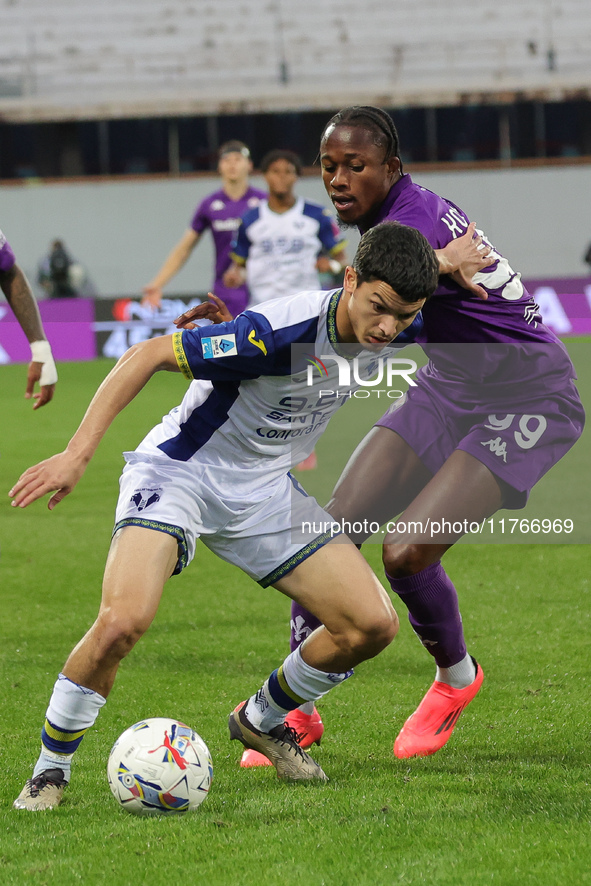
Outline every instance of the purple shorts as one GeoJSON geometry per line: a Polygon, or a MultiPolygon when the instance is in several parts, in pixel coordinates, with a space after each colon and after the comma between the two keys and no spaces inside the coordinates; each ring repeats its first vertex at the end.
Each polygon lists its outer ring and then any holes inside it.
{"type": "Polygon", "coordinates": [[[498,401],[494,404],[458,403],[447,398],[441,386],[433,386],[419,373],[419,386],[409,388],[404,399],[393,406],[375,425],[392,429],[407,442],[430,472],[436,473],[455,449],[463,450],[488,467],[493,474],[515,491],[503,504],[504,508],[517,509],[525,506],[531,489],[551,467],[561,459],[581,435],[584,426],[585,414],[575,385],[571,382],[559,393],[549,393],[542,397],[531,396],[524,408],[521,390],[519,405],[511,412],[510,396],[500,411],[498,401]]]}

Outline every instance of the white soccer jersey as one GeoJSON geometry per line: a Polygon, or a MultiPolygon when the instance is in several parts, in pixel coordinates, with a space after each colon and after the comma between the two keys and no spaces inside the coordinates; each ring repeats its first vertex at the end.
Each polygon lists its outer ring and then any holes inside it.
{"type": "MultiPolygon", "coordinates": [[[[334,536],[334,522],[315,500],[307,495],[288,470],[310,452],[333,414],[362,380],[373,380],[381,356],[365,351],[354,357],[336,342],[336,312],[342,290],[301,292],[243,313],[229,323],[175,333],[173,339],[177,360],[185,375],[193,380],[180,406],[170,412],[133,452],[125,453],[126,465],[122,474],[115,529],[136,525],[167,533],[178,539],[177,574],[193,559],[198,538],[221,558],[239,567],[265,587],[278,581],[334,536]]],[[[418,319],[405,338],[410,341],[422,323],[418,319]]]]}
{"type": "Polygon", "coordinates": [[[321,250],[333,254],[342,250],[345,243],[329,211],[318,204],[298,198],[292,208],[281,214],[271,210],[265,201],[246,213],[239,228],[237,239],[232,248],[231,257],[239,264],[246,263],[247,283],[250,293],[249,307],[280,297],[304,290],[315,290],[321,288],[316,263],[321,250]]]}
{"type": "MultiPolygon", "coordinates": [[[[340,387],[340,396],[327,394],[339,391],[339,370],[346,370],[343,346],[337,342],[335,315],[342,290],[301,292],[247,311],[228,323],[174,333],[174,345],[180,369],[192,382],[180,406],[171,411],[148,435],[137,450],[153,457],[192,463],[199,472],[205,469],[231,470],[233,485],[247,483],[252,486],[286,472],[311,452],[330,418],[347,399],[345,388],[355,390],[358,380],[375,376],[379,361],[375,354],[364,351],[358,356],[348,384],[340,387]]],[[[411,341],[421,325],[418,319],[404,336],[404,341],[411,341]]]]}

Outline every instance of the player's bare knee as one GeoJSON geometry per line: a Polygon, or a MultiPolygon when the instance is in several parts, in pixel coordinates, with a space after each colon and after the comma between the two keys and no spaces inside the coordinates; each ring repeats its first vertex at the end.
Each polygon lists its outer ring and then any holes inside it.
{"type": "Polygon", "coordinates": [[[363,624],[351,627],[343,638],[348,653],[360,661],[375,656],[389,645],[397,634],[399,624],[396,612],[392,607],[387,607],[383,612],[365,620],[363,624]]]}
{"type": "Polygon", "coordinates": [[[399,627],[399,621],[398,616],[394,608],[390,606],[388,613],[387,623],[384,623],[382,634],[385,640],[383,648],[384,648],[392,642],[398,633],[399,627]]]}
{"type": "Polygon", "coordinates": [[[390,614],[375,622],[365,631],[363,644],[360,650],[365,658],[371,658],[378,654],[390,644],[396,635],[398,628],[398,621],[395,611],[390,614]]]}
{"type": "Polygon", "coordinates": [[[105,657],[121,659],[128,655],[138,641],[145,632],[148,626],[143,619],[135,614],[123,614],[110,611],[101,615],[97,623],[99,643],[101,649],[105,657]]]}
{"type": "Polygon", "coordinates": [[[428,564],[425,559],[424,545],[414,544],[395,544],[387,544],[383,546],[382,554],[383,564],[387,575],[393,578],[401,578],[414,575],[423,570],[428,564]]]}

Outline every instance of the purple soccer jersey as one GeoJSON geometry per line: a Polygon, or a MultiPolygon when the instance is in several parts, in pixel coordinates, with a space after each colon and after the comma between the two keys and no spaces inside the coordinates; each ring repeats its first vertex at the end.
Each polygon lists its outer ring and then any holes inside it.
{"type": "MultiPolygon", "coordinates": [[[[430,362],[417,374],[418,388],[411,388],[400,409],[387,412],[377,424],[399,433],[434,474],[456,448],[466,450],[521,494],[510,507],[522,507],[531,487],[572,446],[583,430],[584,412],[572,380],[577,376],[564,345],[543,323],[538,307],[523,285],[520,276],[483,236],[493,252],[491,265],[475,276],[477,281],[488,291],[488,299],[483,301],[454,282],[450,276],[441,276],[438,288],[422,309],[424,327],[417,337],[430,362]]],[[[470,220],[456,205],[413,183],[409,175],[404,175],[391,189],[374,224],[394,220],[420,230],[434,248],[441,248],[466,232],[470,220]]]]}
{"type": "MultiPolygon", "coordinates": [[[[457,284],[448,276],[441,277],[439,286],[423,310],[424,329],[417,341],[422,342],[449,342],[458,343],[531,341],[544,342],[556,342],[557,338],[543,323],[538,307],[521,282],[521,275],[512,269],[506,259],[497,252],[483,234],[483,239],[493,250],[492,265],[476,275],[476,280],[489,294],[488,300],[482,301],[457,284]]],[[[396,221],[417,229],[423,234],[434,249],[444,248],[451,240],[465,234],[470,222],[466,214],[453,203],[414,183],[409,175],[405,174],[395,183],[381,207],[374,224],[386,221],[396,221]]]]}
{"type": "Polygon", "coordinates": [[[268,194],[250,186],[240,200],[232,200],[222,188],[206,197],[198,206],[191,222],[191,228],[198,234],[209,228],[212,234],[215,248],[215,279],[213,285],[213,292],[225,301],[231,313],[235,316],[245,308],[248,301],[248,291],[246,286],[232,289],[225,287],[222,278],[230,263],[230,252],[232,243],[243,216],[247,211],[257,206],[261,200],[266,200],[268,194]]]}
{"type": "MultiPolygon", "coordinates": [[[[546,391],[558,390],[576,375],[566,350],[555,334],[544,324],[538,307],[521,282],[521,277],[481,234],[492,251],[492,264],[476,275],[475,279],[488,293],[488,299],[483,301],[460,286],[449,276],[442,276],[438,287],[423,309],[423,329],[416,338],[431,360],[426,376],[447,377],[452,373],[456,381],[465,379],[467,396],[474,396],[474,386],[494,378],[497,384],[515,385],[535,384],[544,377],[546,391]],[[472,345],[475,353],[469,354],[470,349],[439,347],[448,343],[472,345]],[[489,344],[497,347],[477,348],[477,344],[489,344]],[[501,344],[512,345],[504,350],[501,344]]],[[[435,249],[444,248],[451,240],[465,234],[470,222],[466,214],[453,203],[414,183],[409,175],[403,175],[391,189],[374,223],[396,221],[418,229],[435,249]]]]}
{"type": "MultiPolygon", "coordinates": [[[[564,346],[544,324],[536,304],[504,257],[494,250],[494,261],[476,277],[489,294],[484,302],[445,276],[422,310],[423,328],[416,338],[429,357],[429,364],[418,372],[416,385],[377,424],[398,433],[434,475],[457,448],[466,452],[485,465],[510,487],[505,507],[523,508],[531,487],[570,449],[582,432],[585,414],[574,384],[575,372],[564,346]]],[[[389,579],[392,588],[408,607],[411,624],[440,667],[449,667],[463,660],[466,650],[456,591],[439,561],[411,575],[389,579]]],[[[393,220],[420,230],[435,250],[465,233],[470,223],[464,212],[449,201],[413,183],[405,174],[391,189],[373,224],[393,220]]],[[[295,649],[318,625],[318,619],[297,604],[292,604],[291,649],[295,649]]],[[[388,512],[390,490],[374,485],[373,510],[363,510],[365,521],[380,523],[388,512]]],[[[343,515],[345,520],[356,520],[355,512],[343,515]]],[[[456,539],[438,538],[448,544],[456,539]]]]}
{"type": "Polygon", "coordinates": [[[0,272],[5,272],[10,270],[14,265],[16,260],[14,253],[1,229],[0,231],[0,272]]]}

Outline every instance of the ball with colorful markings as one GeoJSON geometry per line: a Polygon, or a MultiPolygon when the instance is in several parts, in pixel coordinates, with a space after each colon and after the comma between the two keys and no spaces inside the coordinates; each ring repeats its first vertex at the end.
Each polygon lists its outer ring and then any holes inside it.
{"type": "Polygon", "coordinates": [[[141,721],[128,728],[115,743],[110,754],[107,767],[109,785],[116,800],[126,810],[139,816],[176,815],[196,810],[206,797],[211,785],[213,773],[211,757],[206,744],[196,731],[177,720],[166,718],[153,718],[141,721]]]}

